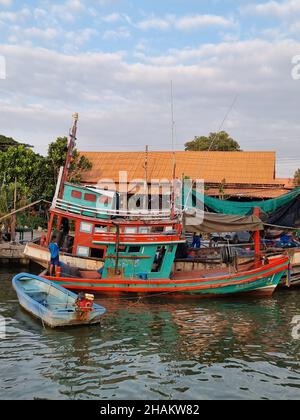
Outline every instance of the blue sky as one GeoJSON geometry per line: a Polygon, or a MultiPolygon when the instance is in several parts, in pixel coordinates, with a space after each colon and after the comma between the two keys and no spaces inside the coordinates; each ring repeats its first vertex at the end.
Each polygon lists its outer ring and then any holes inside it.
{"type": "Polygon", "coordinates": [[[134,51],[146,48],[148,52],[157,55],[172,49],[197,47],[202,44],[236,40],[247,40],[267,35],[268,30],[272,35],[280,29],[285,32],[278,33],[277,36],[299,39],[299,31],[290,32],[293,20],[299,22],[299,15],[293,17],[292,11],[287,13],[283,7],[280,14],[280,6],[289,3],[299,3],[298,1],[264,2],[260,1],[218,0],[209,1],[199,0],[166,0],[162,1],[128,0],[73,0],[61,1],[35,0],[24,2],[9,0],[1,0],[0,4],[1,42],[6,42],[51,48],[67,53],[73,51],[113,52],[123,50],[127,52],[129,60],[135,60],[134,51]],[[268,10],[259,12],[259,8],[278,3],[279,11],[274,7],[273,13],[268,10]]]}
{"type": "Polygon", "coordinates": [[[300,54],[300,0],[243,1],[223,0],[204,1],[188,0],[139,1],[129,0],[37,0],[33,1],[0,0],[0,56],[6,60],[7,78],[0,81],[0,132],[31,142],[39,152],[45,153],[49,140],[68,132],[71,114],[76,110],[81,113],[79,148],[91,150],[141,150],[148,143],[153,150],[170,149],[170,80],[174,85],[177,148],[182,149],[184,143],[197,135],[207,134],[218,129],[234,98],[238,98],[223,127],[238,140],[244,150],[276,150],[278,154],[278,175],[290,177],[299,165],[300,123],[298,112],[300,96],[300,81],[291,79],[292,57],[300,54]]]}

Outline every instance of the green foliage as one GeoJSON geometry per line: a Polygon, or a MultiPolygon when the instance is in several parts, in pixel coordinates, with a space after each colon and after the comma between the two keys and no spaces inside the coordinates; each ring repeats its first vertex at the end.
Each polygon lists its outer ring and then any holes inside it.
{"type": "Polygon", "coordinates": [[[224,131],[217,133],[210,133],[208,137],[204,136],[199,137],[195,137],[193,141],[187,142],[185,145],[185,150],[188,151],[209,151],[207,150],[216,151],[241,151],[240,144],[239,146],[238,142],[231,138],[229,134],[224,131]]]}
{"type": "MultiPolygon", "coordinates": [[[[25,145],[19,144],[12,139],[11,147],[0,149],[0,216],[7,214],[14,208],[14,200],[15,182],[17,182],[17,208],[20,208],[30,203],[43,199],[51,202],[55,191],[60,166],[64,166],[66,160],[68,145],[68,139],[60,136],[57,140],[49,145],[48,153],[46,157],[37,154],[30,148],[25,145]]],[[[91,163],[74,149],[73,158],[71,164],[69,181],[74,182],[80,182],[82,172],[91,168],[91,163]]],[[[40,215],[34,215],[29,211],[25,217],[18,216],[19,223],[30,225],[36,224],[39,219],[40,215]]],[[[0,135],[0,143],[3,139],[2,145],[8,141],[6,137],[0,135]]]]}
{"type": "Polygon", "coordinates": [[[294,177],[295,184],[296,186],[300,186],[300,169],[298,169],[295,174],[294,177]]]}
{"type": "Polygon", "coordinates": [[[1,135],[0,136],[0,151],[6,151],[9,147],[18,145],[19,143],[12,138],[9,138],[5,136],[1,135]]]}
{"type": "MultiPolygon", "coordinates": [[[[68,147],[68,141],[67,137],[58,137],[57,140],[49,145],[47,160],[47,164],[55,183],[56,184],[59,171],[60,167],[64,165],[67,157],[68,147]]],[[[82,172],[91,169],[92,165],[90,161],[84,156],[80,156],[76,148],[73,152],[73,155],[70,168],[69,179],[70,182],[79,183],[81,179],[82,172]]]]}
{"type": "MultiPolygon", "coordinates": [[[[5,135],[0,135],[0,151],[6,151],[11,147],[15,147],[20,145],[22,144],[18,142],[12,138],[4,136],[5,135]]],[[[24,146],[28,147],[32,147],[31,146],[24,144],[24,146]]]]}

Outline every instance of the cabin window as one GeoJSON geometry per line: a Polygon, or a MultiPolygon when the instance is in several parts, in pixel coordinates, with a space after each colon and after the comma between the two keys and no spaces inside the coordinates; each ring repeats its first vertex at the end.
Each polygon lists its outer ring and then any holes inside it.
{"type": "Polygon", "coordinates": [[[163,227],[157,226],[159,227],[153,227],[152,230],[153,233],[163,233],[164,231],[164,227],[163,227]]]}
{"type": "Polygon", "coordinates": [[[82,222],[81,221],[80,228],[80,232],[87,233],[92,233],[93,228],[93,224],[82,222]]]}
{"type": "Polygon", "coordinates": [[[128,248],[128,253],[140,253],[141,249],[141,247],[139,246],[131,246],[129,247],[128,248]]]}
{"type": "Polygon", "coordinates": [[[90,251],[89,247],[79,246],[77,248],[77,256],[82,257],[89,257],[89,251],[90,251]]]}
{"type": "Polygon", "coordinates": [[[90,252],[90,256],[91,258],[95,258],[102,259],[104,256],[104,249],[92,248],[91,248],[90,252]]]}
{"type": "Polygon", "coordinates": [[[108,231],[108,229],[106,225],[96,225],[95,228],[95,233],[104,233],[108,231]]]}
{"type": "Polygon", "coordinates": [[[171,226],[167,226],[165,229],[166,232],[172,232],[173,231],[173,227],[171,226]]]}
{"type": "Polygon", "coordinates": [[[120,244],[117,251],[117,247],[115,248],[115,252],[124,253],[125,253],[127,248],[125,247],[127,246],[121,245],[120,244]]]}
{"type": "Polygon", "coordinates": [[[139,233],[142,234],[149,234],[151,230],[150,227],[140,227],[139,229],[139,233]]]}
{"type": "Polygon", "coordinates": [[[84,199],[85,201],[94,202],[94,204],[97,200],[97,199],[96,195],[87,193],[84,195],[84,199]]]}
{"type": "Polygon", "coordinates": [[[135,234],[137,233],[137,229],[136,227],[132,228],[134,227],[125,227],[124,232],[126,234],[135,234]]]}
{"type": "Polygon", "coordinates": [[[170,253],[172,253],[174,249],[174,246],[169,246],[168,251],[170,253]]]}
{"type": "Polygon", "coordinates": [[[72,190],[71,195],[72,198],[81,199],[82,199],[82,192],[76,190],[72,190]]]}

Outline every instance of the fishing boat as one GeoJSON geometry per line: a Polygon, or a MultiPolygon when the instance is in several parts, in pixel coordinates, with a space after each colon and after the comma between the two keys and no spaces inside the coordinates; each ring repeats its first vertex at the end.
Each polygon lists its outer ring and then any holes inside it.
{"type": "Polygon", "coordinates": [[[61,265],[54,276],[43,273],[45,278],[70,290],[78,290],[105,293],[169,294],[173,296],[183,296],[214,297],[242,293],[262,295],[271,295],[289,267],[289,258],[285,256],[279,257],[269,262],[260,254],[260,238],[259,231],[263,229],[263,224],[257,215],[241,217],[205,214],[204,219],[198,215],[189,214],[182,209],[182,200],[179,196],[180,207],[175,206],[174,190],[170,201],[171,205],[169,209],[141,209],[131,210],[119,204],[124,201],[120,193],[101,189],[96,186],[75,185],[68,182],[68,171],[76,137],[77,120],[75,120],[71,134],[66,165],[60,172],[50,214],[46,240],[44,244],[27,246],[25,253],[28,257],[39,262],[43,259],[44,267],[49,263],[48,247],[54,235],[61,250],[61,265]],[[186,244],[186,232],[226,232],[233,231],[255,231],[255,259],[249,267],[241,269],[233,264],[230,257],[221,267],[202,270],[186,257],[186,263],[176,265],[176,256],[180,247],[186,244]],[[93,264],[100,264],[95,268],[91,268],[93,264]]]}
{"type": "Polygon", "coordinates": [[[42,321],[42,323],[52,328],[60,327],[84,325],[88,325],[100,323],[101,318],[106,310],[102,307],[93,303],[93,296],[82,295],[78,296],[62,287],[47,280],[40,277],[29,274],[19,274],[12,279],[13,286],[17,294],[20,305],[28,312],[42,321]]]}
{"type": "MultiPolygon", "coordinates": [[[[287,288],[292,288],[299,287],[300,285],[300,249],[296,248],[293,249],[283,250],[281,255],[288,255],[290,260],[290,268],[287,276],[283,278],[282,279],[279,285],[280,287],[287,288]]],[[[277,255],[278,257],[278,252],[277,255]]]]}
{"type": "Polygon", "coordinates": [[[96,293],[123,293],[156,295],[163,294],[172,297],[186,297],[190,296],[203,297],[214,297],[241,294],[249,294],[259,296],[271,296],[282,278],[289,268],[289,257],[282,257],[273,260],[268,264],[242,272],[230,273],[230,270],[223,271],[217,270],[211,270],[199,272],[184,272],[178,273],[168,278],[145,278],[148,276],[140,276],[137,278],[127,278],[119,274],[114,277],[109,277],[101,280],[101,275],[97,272],[78,272],[78,276],[71,276],[63,273],[61,277],[45,277],[58,284],[70,290],[85,290],[92,291],[96,293]]]}

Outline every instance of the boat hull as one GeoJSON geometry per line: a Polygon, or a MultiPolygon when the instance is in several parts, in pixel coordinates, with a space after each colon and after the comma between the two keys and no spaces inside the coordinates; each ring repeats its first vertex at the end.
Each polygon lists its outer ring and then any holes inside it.
{"type": "MultiPolygon", "coordinates": [[[[46,325],[51,328],[66,327],[84,325],[91,325],[100,323],[102,317],[105,312],[104,308],[98,305],[94,305],[93,311],[86,314],[84,318],[80,317],[78,313],[75,309],[75,306],[71,307],[72,301],[74,304],[77,297],[74,293],[70,292],[56,284],[52,284],[48,281],[39,277],[27,274],[21,274],[13,278],[13,286],[17,294],[20,305],[22,308],[36,318],[40,319],[44,325],[46,325]],[[54,309],[48,307],[43,303],[38,300],[33,299],[29,293],[23,290],[20,282],[26,279],[33,279],[44,282],[47,281],[46,285],[49,289],[53,287],[57,293],[64,294],[69,302],[69,305],[64,308],[54,309]]],[[[40,293],[44,293],[42,289],[40,293]]]]}
{"type": "Polygon", "coordinates": [[[279,285],[282,288],[290,288],[299,287],[300,285],[300,249],[296,248],[297,249],[290,249],[285,251],[285,254],[289,256],[290,260],[290,261],[289,271],[285,277],[284,275],[279,285]]]}
{"type": "Polygon", "coordinates": [[[197,274],[189,273],[185,279],[183,274],[178,278],[168,280],[164,279],[156,280],[120,279],[95,280],[80,278],[62,278],[45,277],[70,290],[81,290],[92,291],[95,293],[108,293],[113,294],[120,293],[135,294],[160,295],[195,297],[220,297],[224,296],[245,294],[261,296],[271,296],[289,267],[289,259],[285,257],[274,260],[269,264],[256,269],[245,272],[232,275],[197,277],[197,274]]]}
{"type": "MultiPolygon", "coordinates": [[[[82,258],[74,256],[67,254],[60,254],[60,261],[63,263],[82,270],[100,270],[103,266],[103,262],[95,259],[82,258]]],[[[50,257],[50,253],[48,249],[39,245],[28,243],[25,248],[24,254],[27,258],[45,268],[49,268],[50,257]]]]}

